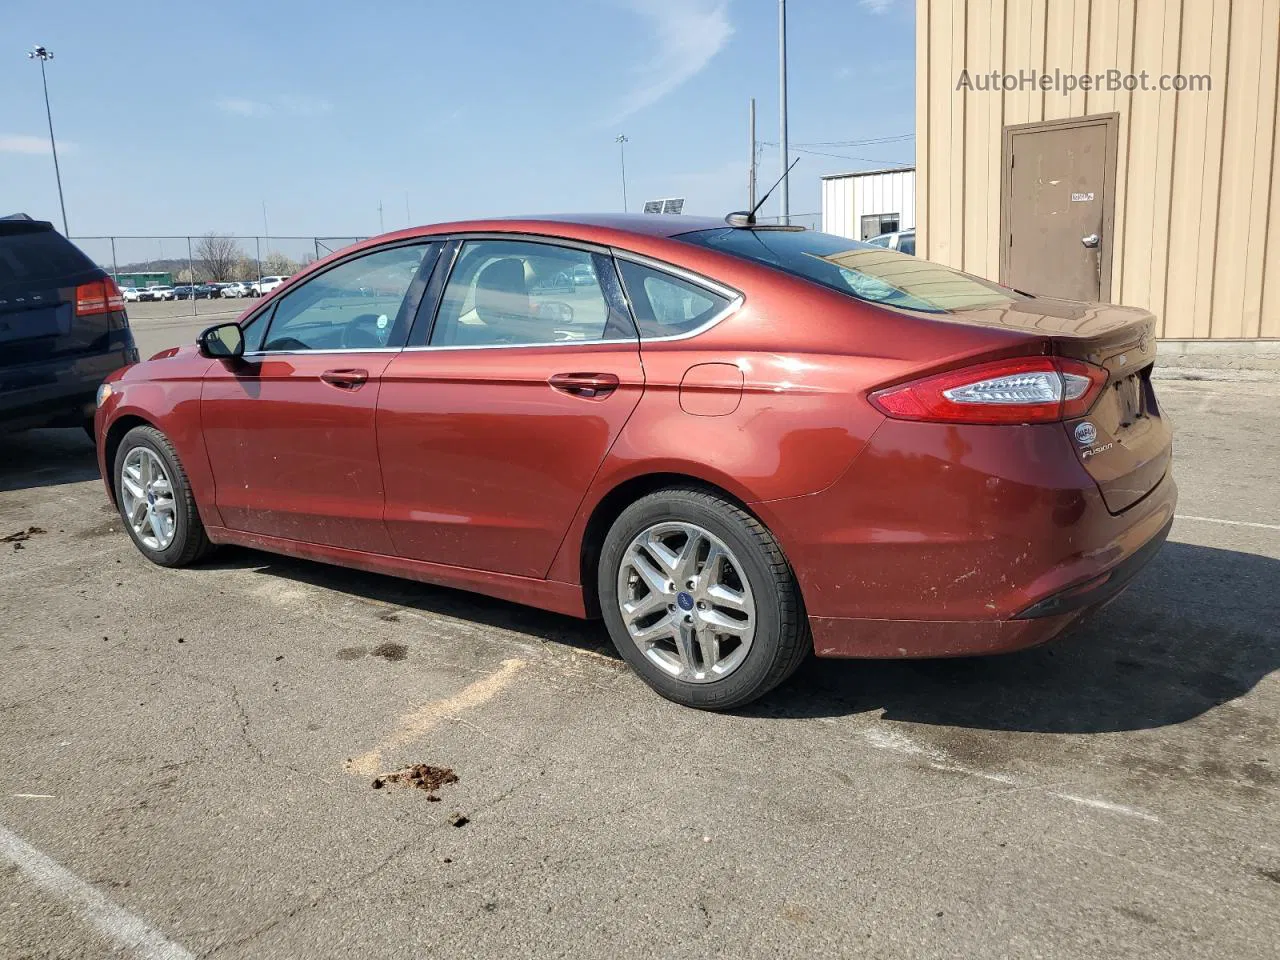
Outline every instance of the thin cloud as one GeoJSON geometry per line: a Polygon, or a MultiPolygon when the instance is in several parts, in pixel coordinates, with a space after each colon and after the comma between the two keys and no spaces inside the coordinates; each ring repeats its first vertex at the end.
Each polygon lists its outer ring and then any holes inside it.
{"type": "Polygon", "coordinates": [[[240,98],[223,98],[216,101],[217,108],[229,114],[247,117],[259,117],[268,115],[272,112],[270,106],[263,102],[240,98]]]}
{"type": "MultiPolygon", "coordinates": [[[[33,155],[47,155],[51,153],[50,142],[47,137],[41,136],[10,134],[0,134],[0,153],[11,153],[33,155]]],[[[73,153],[78,149],[78,145],[74,142],[59,139],[57,143],[59,151],[63,153],[73,153]]]]}
{"type": "Polygon", "coordinates": [[[656,102],[699,73],[728,42],[733,32],[727,16],[727,2],[721,0],[626,0],[632,10],[648,21],[653,31],[656,51],[648,61],[638,67],[636,85],[618,104],[611,119],[614,123],[656,102]]]}
{"type": "Polygon", "coordinates": [[[878,15],[882,15],[897,4],[898,0],[858,0],[860,6],[872,13],[878,15]]]}
{"type": "Polygon", "coordinates": [[[328,113],[333,108],[327,100],[303,96],[289,95],[279,95],[265,100],[259,100],[237,97],[224,97],[215,101],[215,106],[226,113],[237,116],[257,118],[278,114],[302,117],[313,117],[328,113]]]}

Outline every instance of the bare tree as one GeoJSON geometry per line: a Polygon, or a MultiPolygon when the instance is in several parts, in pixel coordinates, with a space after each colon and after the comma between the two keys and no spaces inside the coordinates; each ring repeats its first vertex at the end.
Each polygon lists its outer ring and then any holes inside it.
{"type": "Polygon", "coordinates": [[[200,237],[195,246],[195,256],[212,281],[226,281],[231,279],[233,271],[242,255],[236,240],[232,237],[211,232],[200,237]]]}

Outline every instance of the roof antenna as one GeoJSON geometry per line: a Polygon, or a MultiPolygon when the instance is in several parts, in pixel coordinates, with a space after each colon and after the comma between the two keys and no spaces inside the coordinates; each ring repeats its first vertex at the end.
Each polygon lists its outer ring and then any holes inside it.
{"type": "Polygon", "coordinates": [[[801,158],[797,157],[757,203],[751,211],[739,211],[728,214],[725,219],[730,226],[737,227],[750,227],[756,223],[755,215],[768,198],[777,187],[788,175],[801,158]]]}

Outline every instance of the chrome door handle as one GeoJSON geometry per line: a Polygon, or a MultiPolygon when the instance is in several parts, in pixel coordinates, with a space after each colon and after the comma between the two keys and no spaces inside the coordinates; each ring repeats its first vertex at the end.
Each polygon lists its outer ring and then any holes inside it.
{"type": "Polygon", "coordinates": [[[555,389],[572,395],[587,398],[603,398],[616,390],[620,383],[618,376],[610,373],[562,373],[553,375],[548,380],[549,385],[555,389]]]}
{"type": "Polygon", "coordinates": [[[1082,245],[1088,248],[1097,248],[1100,244],[1100,236],[1096,233],[1094,233],[1081,238],[1082,245]]]}

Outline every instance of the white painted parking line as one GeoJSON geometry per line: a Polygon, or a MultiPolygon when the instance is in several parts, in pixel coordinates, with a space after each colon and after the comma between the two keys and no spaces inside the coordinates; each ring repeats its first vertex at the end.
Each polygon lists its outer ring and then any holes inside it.
{"type": "Polygon", "coordinates": [[[1225,519],[1188,515],[1175,515],[1175,519],[1219,524],[1280,531],[1280,524],[1273,524],[1225,519]]]}
{"type": "Polygon", "coordinates": [[[932,768],[999,783],[1020,790],[1036,790],[1051,796],[1106,812],[1161,824],[1160,818],[1146,811],[1105,800],[1057,791],[1016,776],[978,769],[959,763],[945,751],[919,743],[899,730],[890,727],[874,726],[863,732],[863,741],[876,749],[911,757],[926,763],[932,768]]]}
{"type": "Polygon", "coordinates": [[[1050,791],[1050,795],[1072,802],[1108,812],[1159,823],[1160,819],[1154,815],[1138,809],[1098,799],[1055,791],[1050,791]]]}
{"type": "Polygon", "coordinates": [[[59,898],[104,935],[132,956],[146,960],[194,960],[194,954],[170,940],[143,920],[106,898],[93,886],[64,868],[8,830],[0,826],[0,856],[14,864],[20,872],[44,891],[59,898]]]}
{"type": "Polygon", "coordinates": [[[496,672],[471,684],[455,695],[429,703],[403,716],[397,732],[374,749],[349,761],[345,768],[352,774],[371,777],[382,769],[384,753],[405,746],[422,738],[441,721],[476,707],[490,700],[513,680],[517,672],[527,664],[523,659],[506,659],[496,672]]]}

